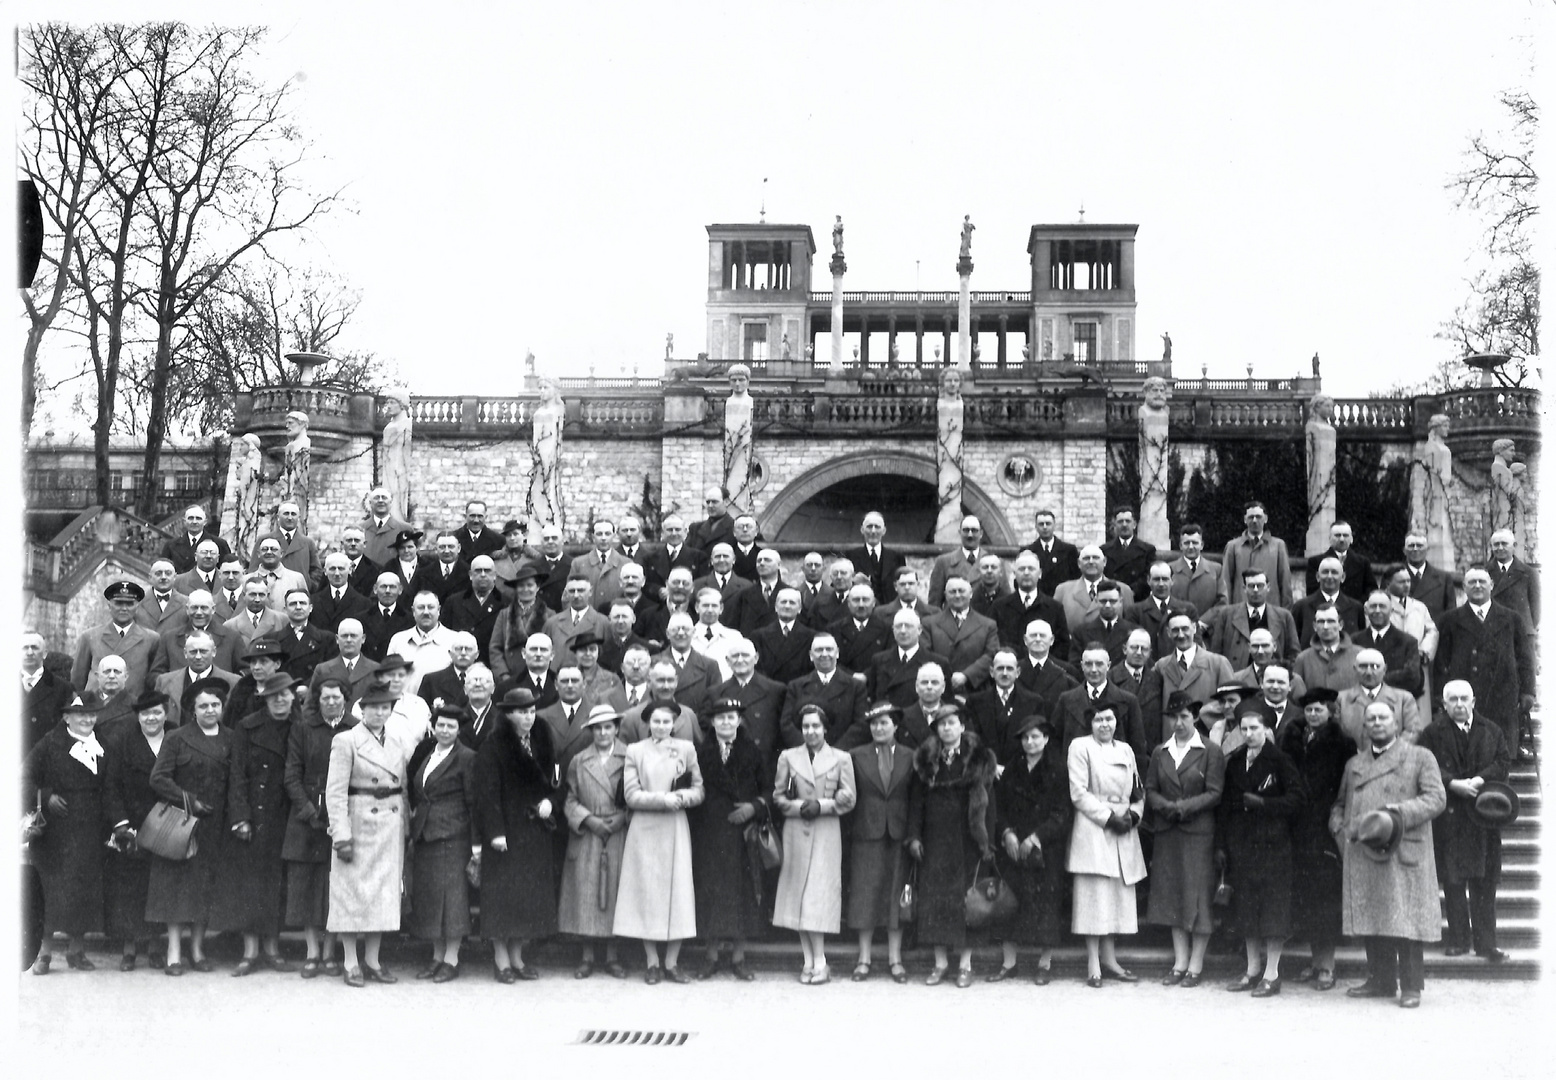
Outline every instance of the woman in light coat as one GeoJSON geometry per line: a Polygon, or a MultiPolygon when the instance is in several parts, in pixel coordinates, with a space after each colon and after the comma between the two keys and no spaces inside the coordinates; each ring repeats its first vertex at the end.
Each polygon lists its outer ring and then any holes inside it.
{"type": "Polygon", "coordinates": [[[574,977],[587,979],[593,972],[598,941],[605,941],[605,970],[614,978],[625,978],[626,971],[618,961],[613,929],[629,815],[626,806],[623,779],[627,748],[617,738],[621,716],[607,704],[592,707],[585,725],[592,735],[592,746],[577,753],[568,766],[564,813],[570,834],[563,872],[559,906],[559,931],[584,939],[582,958],[574,977]]]}
{"type": "Polygon", "coordinates": [[[856,800],[852,758],[826,743],[826,713],[818,704],[803,706],[798,719],[804,745],[785,750],[778,758],[774,787],[774,805],[784,820],[783,842],[784,858],[776,888],[773,925],[798,930],[805,958],[799,982],[817,986],[830,981],[824,950],[825,934],[839,932],[842,912],[842,841],[840,817],[852,809],[856,800]]]}
{"type": "Polygon", "coordinates": [[[690,832],[686,809],[702,804],[705,792],[693,742],[671,737],[680,709],[673,705],[655,705],[648,713],[649,738],[627,745],[623,774],[623,787],[627,806],[633,813],[625,841],[613,934],[643,940],[646,962],[645,983],[656,984],[666,977],[679,984],[692,981],[677,965],[682,940],[696,935],[695,900],[690,832]],[[662,970],[656,943],[667,942],[662,970]]]}
{"type": "Polygon", "coordinates": [[[392,690],[370,690],[360,701],[361,723],[333,737],[324,798],[334,856],[329,875],[329,902],[326,929],[341,936],[346,986],[364,987],[364,974],[380,984],[399,980],[378,962],[382,933],[400,928],[406,833],[406,766],[414,747],[406,745],[385,728],[398,698],[392,690]],[[357,936],[365,935],[364,953],[358,966],[357,936]]]}
{"type": "Polygon", "coordinates": [[[1132,749],[1116,740],[1117,715],[1109,704],[1086,711],[1091,734],[1071,742],[1067,759],[1070,794],[1075,809],[1066,867],[1074,876],[1072,931],[1086,938],[1088,965],[1088,987],[1101,988],[1105,969],[1109,978],[1135,983],[1139,978],[1117,963],[1114,935],[1137,931],[1135,887],[1147,874],[1137,829],[1144,806],[1144,792],[1132,749]]]}

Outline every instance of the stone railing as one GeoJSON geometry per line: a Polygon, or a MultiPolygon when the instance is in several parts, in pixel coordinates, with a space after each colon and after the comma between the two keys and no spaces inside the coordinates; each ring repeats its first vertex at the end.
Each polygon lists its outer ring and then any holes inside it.
{"type": "MultiPolygon", "coordinates": [[[[955,305],[959,303],[960,291],[855,291],[845,290],[840,293],[844,305],[955,305]]],[[[1029,304],[1033,301],[1031,291],[1005,290],[969,290],[969,301],[975,305],[1029,304]]],[[[812,290],[808,300],[813,304],[831,304],[833,295],[830,290],[819,291],[812,290]]]]}
{"type": "Polygon", "coordinates": [[[128,557],[147,572],[151,561],[157,558],[172,534],[120,507],[91,506],[78,515],[47,544],[29,540],[26,560],[27,586],[36,592],[70,594],[85,575],[94,569],[103,555],[112,552],[128,557]]]}
{"type": "Polygon", "coordinates": [[[1541,396],[1537,390],[1518,387],[1481,387],[1448,392],[1438,396],[1431,411],[1447,415],[1456,433],[1483,430],[1511,433],[1515,431],[1539,431],[1541,423],[1541,396]]]}
{"type": "Polygon", "coordinates": [[[323,386],[305,385],[259,388],[253,391],[253,409],[255,416],[277,414],[284,416],[287,412],[295,410],[308,413],[312,422],[317,422],[318,418],[340,417],[345,418],[350,415],[353,392],[323,386]]]}

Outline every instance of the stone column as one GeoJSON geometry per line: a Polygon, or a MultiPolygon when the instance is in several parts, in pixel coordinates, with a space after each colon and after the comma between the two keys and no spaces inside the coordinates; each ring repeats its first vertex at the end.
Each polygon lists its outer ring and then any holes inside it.
{"type": "Polygon", "coordinates": [[[833,284],[831,306],[831,336],[830,371],[831,375],[841,375],[843,370],[843,310],[842,285],[846,267],[841,248],[841,238],[839,235],[836,250],[830,262],[833,284]]]}
{"type": "Polygon", "coordinates": [[[915,366],[922,368],[924,359],[924,322],[922,314],[915,314],[915,366]]]}
{"type": "Polygon", "coordinates": [[[1336,517],[1335,477],[1337,436],[1332,422],[1333,402],[1329,395],[1317,394],[1311,399],[1305,433],[1306,441],[1308,524],[1305,541],[1305,554],[1312,555],[1325,551],[1330,545],[1330,533],[1336,517]]]}
{"type": "Polygon", "coordinates": [[[973,268],[970,252],[971,233],[975,227],[971,222],[969,215],[964,217],[959,255],[956,267],[959,279],[957,367],[964,372],[971,369],[971,341],[970,278],[973,268]]]}
{"type": "Polygon", "coordinates": [[[941,391],[937,401],[936,465],[937,475],[938,510],[935,537],[936,543],[953,544],[959,542],[963,489],[962,459],[965,406],[961,393],[962,375],[956,368],[944,370],[941,379],[941,391]]]}
{"type": "Polygon", "coordinates": [[[998,337],[997,364],[1000,369],[1004,369],[1008,363],[1007,353],[1008,315],[1002,314],[998,316],[998,337]]]}
{"type": "Polygon", "coordinates": [[[1144,386],[1145,401],[1138,411],[1139,441],[1138,447],[1139,493],[1140,502],[1138,532],[1141,538],[1159,549],[1166,550],[1172,548],[1167,505],[1169,415],[1167,403],[1168,391],[1166,380],[1160,377],[1146,379],[1144,386]]]}
{"type": "Polygon", "coordinates": [[[1450,493],[1452,474],[1452,453],[1446,442],[1450,421],[1446,415],[1437,414],[1430,417],[1428,438],[1411,463],[1411,531],[1423,537],[1427,544],[1427,561],[1437,568],[1452,572],[1456,567],[1456,552],[1452,529],[1450,493]]]}
{"type": "Polygon", "coordinates": [[[745,364],[734,364],[728,372],[732,392],[726,400],[722,449],[723,485],[729,492],[728,506],[742,513],[752,513],[752,481],[754,400],[748,391],[750,372],[745,364]]]}

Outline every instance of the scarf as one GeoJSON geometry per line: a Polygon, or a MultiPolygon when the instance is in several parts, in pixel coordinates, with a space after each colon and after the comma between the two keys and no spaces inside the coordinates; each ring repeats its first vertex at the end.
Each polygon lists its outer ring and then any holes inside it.
{"type": "Polygon", "coordinates": [[[93,775],[98,775],[98,763],[103,753],[103,748],[96,738],[95,733],[89,733],[83,737],[70,733],[72,744],[68,752],[70,756],[74,758],[91,771],[93,775]]]}

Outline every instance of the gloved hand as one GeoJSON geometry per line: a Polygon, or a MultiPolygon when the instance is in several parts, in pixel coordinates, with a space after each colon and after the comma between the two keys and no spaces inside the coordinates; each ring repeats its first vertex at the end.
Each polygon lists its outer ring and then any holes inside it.
{"type": "Polygon", "coordinates": [[[1130,830],[1129,819],[1113,811],[1105,824],[1105,828],[1109,831],[1119,835],[1127,834],[1130,830]]]}
{"type": "Polygon", "coordinates": [[[115,843],[122,848],[127,848],[131,846],[135,836],[135,830],[125,823],[116,827],[112,833],[112,837],[115,843]]]}
{"type": "Polygon", "coordinates": [[[752,820],[756,815],[755,806],[750,802],[738,804],[733,812],[727,816],[727,822],[736,825],[743,825],[752,820]]]}
{"type": "Polygon", "coordinates": [[[596,816],[589,816],[583,823],[585,828],[594,835],[603,840],[608,839],[611,834],[611,830],[608,824],[596,816]]]}
{"type": "Polygon", "coordinates": [[[1014,833],[1007,831],[1004,836],[1004,850],[1010,860],[1014,862],[1019,860],[1021,853],[1021,846],[1014,833]]]}
{"type": "Polygon", "coordinates": [[[354,843],[350,840],[337,842],[334,846],[334,851],[342,863],[352,863],[354,855],[354,843]]]}
{"type": "Polygon", "coordinates": [[[548,799],[542,799],[536,807],[536,816],[542,820],[549,819],[552,813],[552,802],[548,799]]]}
{"type": "Polygon", "coordinates": [[[923,843],[919,840],[915,839],[908,842],[906,850],[910,857],[915,861],[921,861],[924,854],[923,843]]]}
{"type": "Polygon", "coordinates": [[[241,822],[234,826],[232,830],[235,835],[240,841],[247,842],[251,841],[253,832],[252,827],[249,822],[241,822]]]}
{"type": "Polygon", "coordinates": [[[817,818],[821,812],[821,808],[818,800],[812,799],[806,799],[802,805],[800,815],[804,819],[809,820],[817,818]]]}
{"type": "Polygon", "coordinates": [[[1265,803],[1264,797],[1252,792],[1247,792],[1243,794],[1243,804],[1246,809],[1261,809],[1265,803]]]}
{"type": "Polygon", "coordinates": [[[325,831],[328,827],[328,815],[322,810],[316,809],[309,820],[309,824],[314,830],[325,831]]]}
{"type": "Polygon", "coordinates": [[[1214,853],[1213,859],[1215,870],[1220,873],[1225,871],[1227,864],[1227,855],[1225,850],[1217,849],[1214,853]]]}
{"type": "Polygon", "coordinates": [[[46,801],[46,809],[53,815],[59,818],[63,818],[68,817],[69,811],[67,800],[56,794],[51,794],[46,801]]]}
{"type": "Polygon", "coordinates": [[[212,809],[208,804],[197,798],[190,798],[190,811],[197,817],[207,817],[211,814],[212,809]]]}
{"type": "Polygon", "coordinates": [[[505,835],[492,839],[490,843],[491,849],[498,852],[506,852],[508,848],[505,835]]]}

